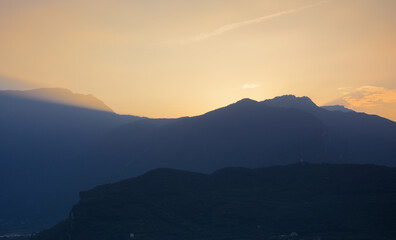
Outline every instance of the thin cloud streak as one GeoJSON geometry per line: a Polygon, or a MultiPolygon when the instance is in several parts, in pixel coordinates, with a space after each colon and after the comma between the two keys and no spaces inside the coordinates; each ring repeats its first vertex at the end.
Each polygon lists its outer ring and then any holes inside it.
{"type": "Polygon", "coordinates": [[[181,40],[181,44],[188,44],[205,40],[225,33],[246,26],[260,23],[276,18],[283,16],[288,15],[295,13],[324,4],[325,3],[329,1],[327,0],[297,8],[283,11],[269,15],[264,16],[257,18],[244,21],[225,25],[220,27],[217,29],[211,32],[202,33],[192,38],[182,41],[181,40]]]}

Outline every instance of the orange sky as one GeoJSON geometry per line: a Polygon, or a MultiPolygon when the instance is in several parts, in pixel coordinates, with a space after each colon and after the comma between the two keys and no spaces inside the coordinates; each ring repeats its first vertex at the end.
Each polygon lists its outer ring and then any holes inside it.
{"type": "MultiPolygon", "coordinates": [[[[300,0],[113,0],[0,0],[0,77],[28,82],[28,86],[59,87],[67,88],[80,93],[90,93],[102,100],[117,112],[153,117],[175,117],[200,114],[225,105],[245,97],[261,100],[284,94],[307,95],[320,105],[337,101],[357,110],[378,114],[396,120],[396,14],[396,0],[332,0],[326,1],[300,0]]],[[[9,83],[1,89],[14,88],[9,83]]]]}

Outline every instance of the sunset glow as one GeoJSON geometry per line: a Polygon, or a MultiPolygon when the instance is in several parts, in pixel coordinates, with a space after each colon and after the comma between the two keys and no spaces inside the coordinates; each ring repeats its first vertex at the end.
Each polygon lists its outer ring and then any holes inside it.
{"type": "Polygon", "coordinates": [[[1,0],[0,8],[0,89],[29,89],[37,87],[60,87],[84,94],[91,94],[101,100],[118,113],[152,117],[176,117],[197,115],[247,97],[257,100],[262,100],[285,94],[308,96],[319,105],[342,104],[352,109],[380,115],[396,121],[396,0],[331,0],[327,1],[305,0],[202,0],[198,1],[172,0],[113,0],[58,0],[1,0]]]}

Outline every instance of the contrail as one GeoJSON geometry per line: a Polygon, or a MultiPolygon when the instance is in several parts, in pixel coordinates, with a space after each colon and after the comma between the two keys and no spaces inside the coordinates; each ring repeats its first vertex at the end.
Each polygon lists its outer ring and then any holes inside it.
{"type": "Polygon", "coordinates": [[[265,16],[240,22],[229,24],[222,26],[215,30],[211,32],[202,33],[194,37],[180,42],[182,44],[187,44],[205,40],[222,34],[242,27],[254,24],[256,24],[269,20],[283,16],[288,15],[302,11],[306,9],[312,8],[321,5],[326,2],[328,2],[328,0],[324,1],[323,1],[298,8],[283,11],[269,15],[265,16]]]}

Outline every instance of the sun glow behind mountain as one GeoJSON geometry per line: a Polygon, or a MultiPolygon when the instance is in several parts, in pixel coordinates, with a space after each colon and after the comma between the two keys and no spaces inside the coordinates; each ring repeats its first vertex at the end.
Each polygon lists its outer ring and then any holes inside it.
{"type": "MultiPolygon", "coordinates": [[[[152,117],[171,117],[198,115],[246,97],[261,100],[290,93],[302,96],[309,96],[321,106],[338,99],[343,99],[337,102],[357,110],[381,115],[396,120],[395,101],[389,102],[390,98],[376,100],[376,107],[365,105],[368,93],[350,96],[346,92],[354,93],[366,85],[384,89],[394,97],[396,86],[396,23],[394,13],[396,2],[392,0],[331,0],[327,1],[305,0],[273,0],[269,1],[249,0],[186,1],[180,0],[148,1],[36,0],[5,0],[0,2],[0,76],[28,81],[30,85],[42,87],[60,87],[83,93],[90,93],[102,100],[117,112],[152,117]],[[356,107],[357,102],[363,103],[356,107]]],[[[2,89],[15,89],[9,84],[3,84],[2,89]]]]}

